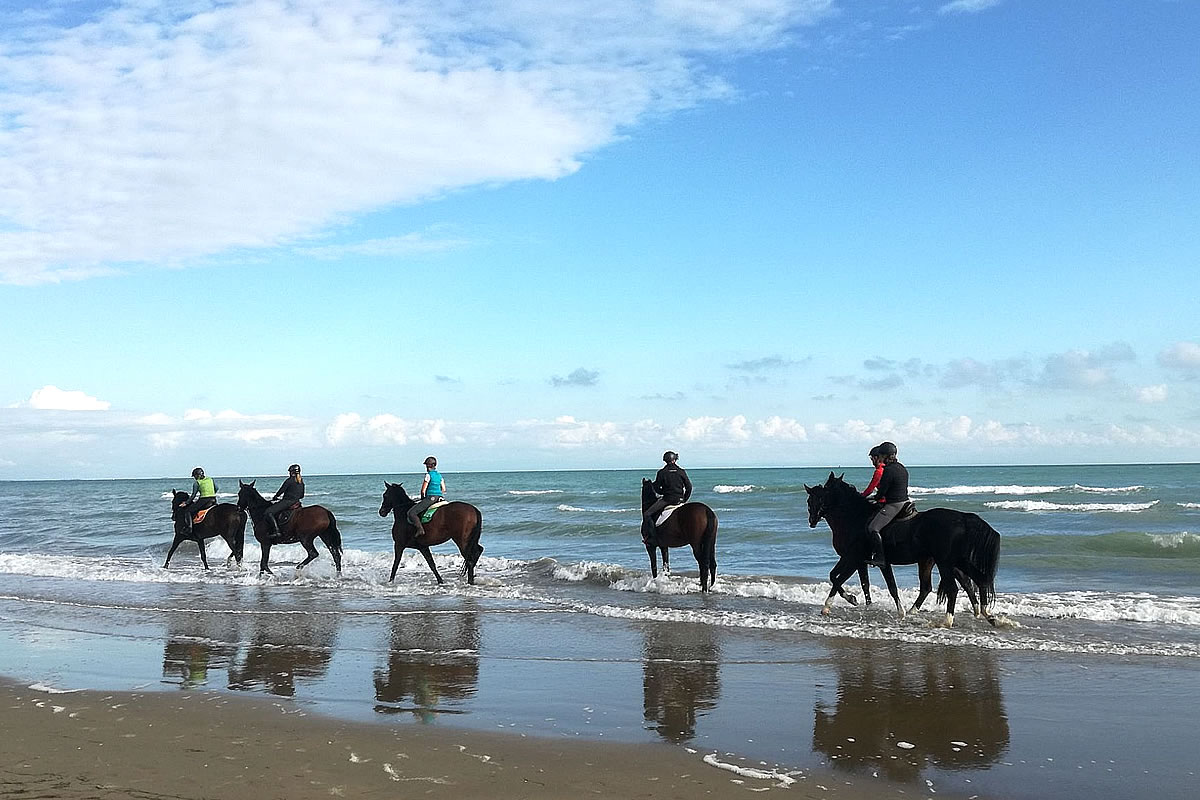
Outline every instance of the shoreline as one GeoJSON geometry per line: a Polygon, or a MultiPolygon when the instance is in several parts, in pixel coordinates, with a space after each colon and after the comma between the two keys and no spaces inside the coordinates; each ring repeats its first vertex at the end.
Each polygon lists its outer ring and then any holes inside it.
{"type": "Polygon", "coordinates": [[[563,798],[589,794],[604,797],[691,800],[696,797],[731,798],[780,789],[797,798],[909,797],[912,791],[874,778],[855,785],[844,775],[808,770],[783,773],[668,744],[630,744],[450,728],[346,721],[310,711],[303,703],[242,697],[218,691],[144,692],[49,689],[36,683],[30,686],[0,677],[0,707],[6,730],[21,733],[0,738],[0,795],[54,796],[61,798],[212,798],[218,800],[321,797],[394,797],[401,785],[410,784],[427,797],[563,798]]]}

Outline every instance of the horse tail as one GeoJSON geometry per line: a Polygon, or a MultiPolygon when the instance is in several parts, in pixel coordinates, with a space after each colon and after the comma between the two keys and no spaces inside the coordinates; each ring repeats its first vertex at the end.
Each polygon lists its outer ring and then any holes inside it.
{"type": "Polygon", "coordinates": [[[332,513],[327,510],[329,521],[330,542],[333,544],[331,549],[335,549],[338,556],[340,557],[343,551],[340,530],[338,529],[336,519],[332,513]]]}
{"type": "Polygon", "coordinates": [[[717,536],[718,520],[714,511],[710,508],[706,507],[707,524],[704,536],[704,550],[707,557],[710,574],[709,583],[715,582],[716,574],[716,561],[715,548],[717,536]]]}
{"type": "Polygon", "coordinates": [[[479,544],[482,528],[482,513],[476,508],[472,507],[475,512],[476,519],[467,543],[464,554],[464,561],[460,574],[465,575],[477,565],[479,559],[483,552],[483,548],[479,544]]]}
{"type": "Polygon", "coordinates": [[[994,583],[1000,552],[1000,534],[978,515],[971,513],[965,513],[965,548],[963,569],[979,589],[980,594],[979,598],[982,608],[988,608],[994,600],[995,594],[994,583]]]}

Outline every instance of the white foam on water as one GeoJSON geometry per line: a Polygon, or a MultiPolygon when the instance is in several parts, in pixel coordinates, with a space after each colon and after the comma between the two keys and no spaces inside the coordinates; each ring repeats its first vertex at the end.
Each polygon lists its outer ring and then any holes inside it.
{"type": "Polygon", "coordinates": [[[734,773],[740,776],[760,780],[766,780],[777,781],[780,787],[785,787],[797,782],[791,775],[772,770],[766,770],[744,767],[729,763],[720,761],[715,754],[710,754],[703,757],[704,763],[717,768],[734,773]]]}
{"type": "Polygon", "coordinates": [[[563,493],[563,490],[553,489],[546,490],[509,490],[507,494],[515,496],[531,496],[563,493]]]}
{"type": "Polygon", "coordinates": [[[78,689],[59,689],[40,682],[36,682],[28,687],[30,690],[37,691],[49,694],[61,694],[76,693],[82,691],[78,689]]]}
{"type": "Polygon", "coordinates": [[[1149,534],[1150,539],[1159,546],[1165,549],[1178,549],[1189,543],[1200,541],[1200,535],[1184,531],[1184,532],[1169,534],[1149,534]]]}
{"type": "Polygon", "coordinates": [[[984,503],[986,507],[999,509],[1032,512],[1048,512],[1053,511],[1099,513],[1136,513],[1148,510],[1158,504],[1158,500],[1145,503],[1080,503],[1074,504],[1032,500],[1021,501],[992,501],[984,503]]]}
{"type": "Polygon", "coordinates": [[[629,508],[605,509],[590,509],[577,507],[566,504],[559,504],[556,508],[557,511],[579,513],[577,512],[590,513],[627,513],[635,511],[637,509],[629,508]]]}
{"type": "Polygon", "coordinates": [[[1177,502],[1176,505],[1183,508],[1192,509],[1200,509],[1200,503],[1186,502],[1177,502]]]}
{"type": "Polygon", "coordinates": [[[1016,495],[1047,494],[1061,491],[1067,487],[1055,486],[992,485],[957,485],[946,487],[931,488],[917,487],[910,487],[909,494],[924,495],[977,495],[982,494],[1005,495],[1016,495]]]}
{"type": "Polygon", "coordinates": [[[748,493],[754,491],[757,487],[753,485],[717,485],[713,487],[713,491],[720,494],[731,493],[748,493]]]}
{"type": "Polygon", "coordinates": [[[1107,494],[1128,493],[1133,493],[1143,490],[1146,486],[1138,485],[1119,487],[1092,487],[1075,484],[1071,488],[1075,491],[1089,493],[1107,494]]]}

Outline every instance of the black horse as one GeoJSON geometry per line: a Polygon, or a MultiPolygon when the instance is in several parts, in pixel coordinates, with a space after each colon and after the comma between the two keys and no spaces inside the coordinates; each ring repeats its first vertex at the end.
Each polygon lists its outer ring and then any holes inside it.
{"type": "Polygon", "coordinates": [[[246,514],[233,504],[221,503],[208,509],[202,521],[194,523],[189,534],[185,514],[192,513],[185,508],[190,498],[190,493],[172,490],[172,517],[175,534],[164,563],[164,569],[168,568],[172,555],[184,541],[193,541],[197,543],[203,567],[209,569],[203,540],[219,536],[227,543],[231,552],[225,563],[234,559],[241,565],[243,554],[246,514]]]}
{"type": "MultiPolygon", "coordinates": [[[[650,561],[652,576],[657,578],[658,574],[655,546],[661,550],[664,571],[669,572],[669,548],[690,545],[697,561],[702,592],[707,592],[715,582],[716,572],[716,560],[715,549],[718,525],[717,516],[709,506],[700,502],[689,502],[676,509],[666,521],[655,527],[654,540],[645,542],[650,561]]],[[[651,480],[643,478],[641,504],[643,514],[658,499],[651,480]]]]}
{"type": "Polygon", "coordinates": [[[313,542],[318,538],[325,544],[333,560],[337,573],[341,573],[342,541],[334,515],[322,506],[316,505],[303,507],[295,511],[287,521],[279,526],[280,535],[273,539],[267,531],[266,509],[271,503],[254,488],[254,481],[247,483],[239,482],[237,507],[248,511],[253,524],[255,536],[261,547],[260,573],[272,573],[269,567],[269,555],[272,545],[297,543],[302,544],[308,556],[295,567],[298,571],[319,556],[313,542]]]}
{"type": "MultiPolygon", "coordinates": [[[[935,508],[915,514],[912,518],[892,522],[883,531],[886,564],[881,569],[899,613],[904,616],[892,568],[892,564],[921,564],[921,590],[912,610],[918,610],[931,588],[931,564],[936,564],[940,575],[937,598],[947,602],[945,626],[952,626],[958,582],[962,581],[975,607],[970,581],[979,587],[979,602],[976,613],[997,624],[989,609],[994,599],[994,580],[999,558],[1000,535],[978,515],[945,508],[935,508]]],[[[853,486],[831,472],[824,486],[808,487],[809,523],[812,528],[824,517],[833,533],[833,545],[840,559],[829,575],[833,584],[822,612],[827,614],[834,595],[842,592],[842,583],[865,564],[869,549],[865,525],[878,506],[862,496],[853,486]]]]}
{"type": "Polygon", "coordinates": [[[389,582],[394,580],[404,550],[410,546],[421,552],[440,585],[443,581],[430,551],[430,547],[453,539],[463,558],[461,573],[466,575],[470,585],[474,583],[474,570],[484,549],[479,543],[482,525],[482,514],[474,505],[459,501],[453,501],[440,508],[429,522],[423,524],[425,535],[417,538],[415,527],[408,522],[407,512],[415,503],[399,483],[391,484],[385,481],[385,488],[379,513],[382,518],[394,512],[392,531],[394,543],[394,559],[389,582]]]}

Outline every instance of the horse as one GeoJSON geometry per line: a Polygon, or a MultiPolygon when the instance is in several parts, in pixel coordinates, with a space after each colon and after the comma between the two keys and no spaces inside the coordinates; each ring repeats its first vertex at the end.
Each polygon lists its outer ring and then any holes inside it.
{"type": "MultiPolygon", "coordinates": [[[[866,559],[870,551],[868,540],[834,534],[833,545],[840,558],[830,574],[832,588],[822,613],[828,615],[833,594],[838,594],[852,605],[857,605],[857,597],[842,585],[853,572],[857,571],[867,607],[872,604],[866,559]]],[[[917,561],[920,586],[918,596],[908,612],[918,611],[932,589],[932,571],[935,564],[933,557],[917,561]]],[[[804,485],[809,495],[808,502],[810,527],[815,527],[822,516],[825,486],[808,487],[804,485]]],[[[973,583],[961,570],[955,569],[955,577],[970,599],[974,616],[980,616],[980,610],[973,583]]]]}
{"type": "MultiPolygon", "coordinates": [[[[669,548],[690,545],[698,565],[702,592],[707,592],[715,582],[716,572],[716,561],[715,548],[718,524],[717,516],[709,506],[700,502],[688,502],[677,508],[665,522],[655,527],[653,538],[645,543],[650,561],[652,577],[657,578],[658,573],[655,549],[656,545],[661,550],[664,572],[669,572],[669,548]]],[[[643,478],[641,504],[643,514],[658,499],[651,480],[643,478]]]]}
{"type": "Polygon", "coordinates": [[[295,567],[299,570],[318,557],[318,552],[314,546],[314,540],[320,538],[330,552],[337,574],[341,574],[342,541],[334,515],[321,505],[306,506],[294,511],[289,519],[279,526],[280,537],[273,539],[267,531],[266,509],[271,503],[254,488],[255,480],[245,484],[239,480],[237,507],[249,512],[255,536],[261,547],[260,573],[274,574],[269,567],[269,553],[273,544],[300,543],[307,552],[307,557],[295,567]]]}
{"type": "MultiPolygon", "coordinates": [[[[931,588],[932,564],[936,564],[940,575],[937,601],[947,600],[947,608],[944,627],[952,627],[958,584],[962,582],[976,609],[976,615],[985,617],[994,627],[997,623],[989,608],[995,597],[994,583],[1000,548],[1000,534],[978,515],[945,508],[936,508],[916,513],[915,517],[891,522],[883,532],[887,563],[881,569],[900,616],[904,616],[892,568],[893,564],[920,564],[921,590],[911,610],[918,610],[931,588]],[[978,606],[971,591],[970,581],[980,589],[978,606]]],[[[833,545],[840,558],[829,576],[833,584],[822,612],[828,615],[834,594],[840,593],[843,582],[866,561],[869,547],[866,535],[867,522],[877,507],[840,476],[831,473],[823,486],[805,488],[808,494],[810,529],[824,517],[833,533],[833,545]]]]}
{"type": "Polygon", "coordinates": [[[184,508],[191,497],[187,492],[172,490],[172,519],[174,523],[175,536],[162,568],[167,569],[172,556],[178,547],[185,541],[196,541],[204,570],[209,569],[203,540],[219,536],[226,542],[232,552],[225,562],[235,559],[240,566],[243,555],[246,514],[233,504],[223,503],[209,508],[202,521],[194,523],[189,534],[183,513],[192,513],[184,508]]]}
{"type": "Polygon", "coordinates": [[[392,535],[394,543],[394,559],[389,580],[393,582],[404,550],[410,546],[421,552],[440,585],[444,582],[437,568],[429,548],[450,540],[454,541],[463,557],[463,564],[460,574],[466,574],[468,584],[474,584],[475,568],[484,550],[479,543],[482,525],[482,515],[478,508],[466,502],[454,501],[434,507],[438,509],[430,521],[423,524],[425,535],[419,539],[416,535],[416,528],[408,522],[407,512],[417,502],[407,494],[400,483],[390,484],[385,480],[385,489],[379,511],[380,518],[393,513],[392,535]]]}

